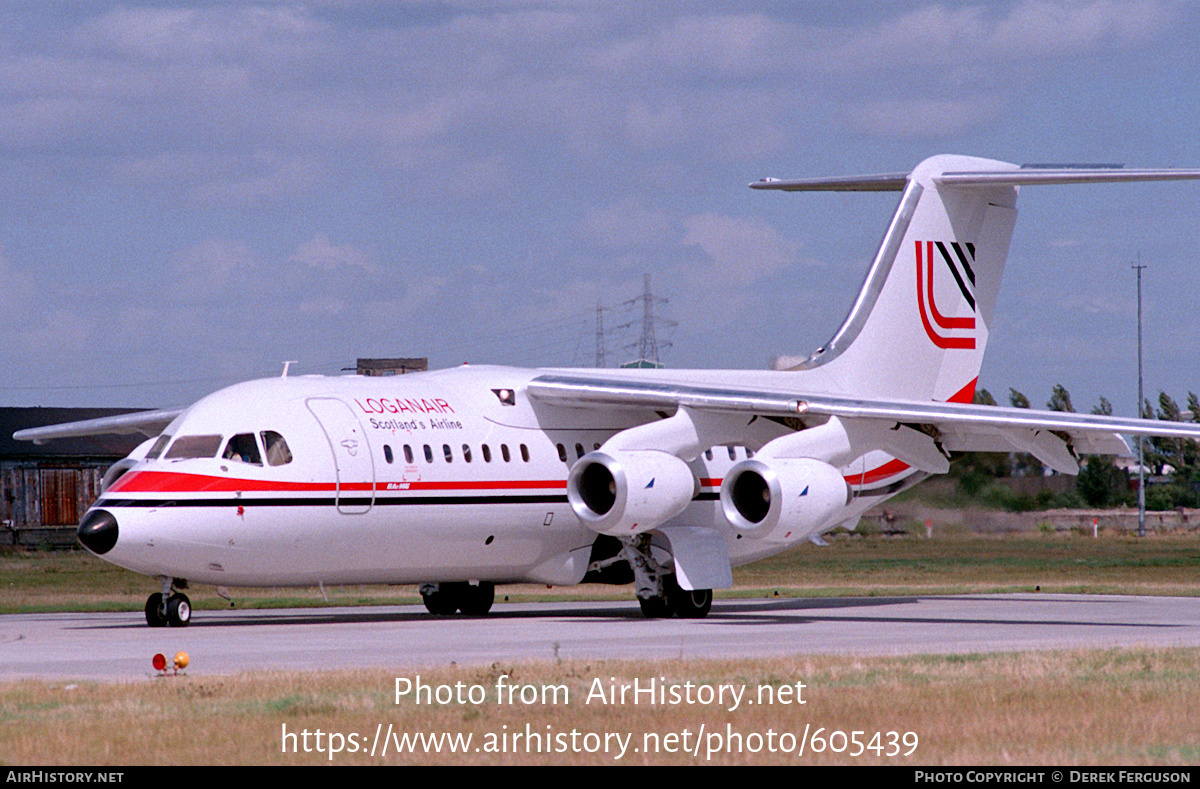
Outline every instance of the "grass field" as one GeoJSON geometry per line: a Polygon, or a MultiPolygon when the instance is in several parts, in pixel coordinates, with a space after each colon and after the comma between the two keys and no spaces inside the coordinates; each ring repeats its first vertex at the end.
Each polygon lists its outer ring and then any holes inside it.
{"type": "MultiPolygon", "coordinates": [[[[571,703],[508,706],[494,703],[396,704],[394,682],[406,667],[370,672],[269,673],[211,678],[174,677],[123,684],[31,681],[0,683],[0,762],[13,765],[248,764],[329,764],[330,734],[341,738],[334,764],[615,764],[1189,765],[1200,761],[1200,648],[1164,650],[1134,649],[899,657],[795,656],[788,659],[667,662],[569,661],[420,670],[426,684],[467,683],[491,689],[502,673],[521,685],[566,687],[571,703]],[[636,678],[777,688],[803,681],[807,703],[745,707],[584,704],[592,682],[610,678],[617,687],[636,678]],[[455,754],[447,741],[428,754],[418,745],[369,754],[377,733],[391,725],[394,733],[471,735],[468,752],[455,754]],[[536,740],[510,741],[525,732],[545,736],[546,747],[529,754],[536,740]]],[[[1200,595],[1200,535],[1155,535],[1145,538],[1043,533],[992,535],[962,533],[923,537],[839,536],[823,549],[810,545],[737,570],[729,596],[823,596],[941,594],[1019,591],[1200,595]]],[[[77,551],[0,555],[0,611],[140,610],[155,584],[77,551]]],[[[630,599],[629,587],[554,589],[517,585],[498,589],[498,601],[572,597],[630,599]]],[[[418,603],[415,587],[327,589],[328,604],[418,603]]],[[[232,590],[238,606],[325,605],[318,590],[232,590]]],[[[230,605],[205,587],[189,591],[199,609],[230,605]]]]}
{"type": "MultiPolygon", "coordinates": [[[[829,596],[934,594],[1033,591],[1115,594],[1200,595],[1200,535],[1102,536],[1097,539],[1074,533],[1015,533],[996,535],[954,533],[931,538],[842,535],[831,539],[827,548],[806,544],[778,556],[735,569],[735,589],[719,592],[717,597],[754,595],[829,596]]],[[[13,552],[0,555],[0,613],[70,610],[142,610],[147,594],[158,590],[155,580],[119,569],[82,551],[13,552]]],[[[234,589],[229,592],[238,607],[420,603],[415,586],[391,587],[331,587],[322,592],[316,589],[234,589]]],[[[529,584],[499,587],[498,601],[573,597],[591,599],[632,599],[631,587],[586,586],[553,590],[529,584]]],[[[196,610],[229,606],[210,586],[188,590],[196,610]]]]}

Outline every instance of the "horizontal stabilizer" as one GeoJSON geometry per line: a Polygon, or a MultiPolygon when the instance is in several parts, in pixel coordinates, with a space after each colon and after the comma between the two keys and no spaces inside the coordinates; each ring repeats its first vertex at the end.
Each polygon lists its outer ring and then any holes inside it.
{"type": "MultiPolygon", "coordinates": [[[[1200,179],[1200,169],[1162,169],[1126,168],[1122,165],[1100,166],[1054,165],[1027,165],[1003,170],[949,171],[931,177],[937,185],[948,187],[977,187],[1109,183],[1200,179]]],[[[903,191],[909,177],[907,173],[855,175],[783,180],[775,178],[766,178],[749,184],[750,188],[762,190],[795,191],[903,191]]]]}
{"type": "Polygon", "coordinates": [[[1014,186],[1039,185],[1081,184],[1200,179],[1200,169],[1127,169],[1120,167],[1086,168],[1066,167],[1045,168],[1041,167],[1023,167],[1009,171],[977,172],[947,172],[932,179],[941,186],[1014,186]]]}
{"type": "Polygon", "coordinates": [[[893,173],[857,176],[845,176],[784,180],[773,178],[766,178],[749,184],[750,188],[764,190],[799,191],[903,191],[908,178],[909,173],[893,173]]]}

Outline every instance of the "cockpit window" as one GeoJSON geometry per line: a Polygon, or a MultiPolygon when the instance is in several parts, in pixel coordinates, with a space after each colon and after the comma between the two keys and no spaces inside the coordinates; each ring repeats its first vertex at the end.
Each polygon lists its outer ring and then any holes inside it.
{"type": "Polygon", "coordinates": [[[293,458],[287,443],[282,435],[273,431],[262,431],[261,435],[266,454],[267,461],[270,466],[280,466],[290,463],[293,458]]]}
{"type": "Polygon", "coordinates": [[[165,454],[163,459],[214,458],[221,447],[222,436],[218,435],[179,436],[165,454]]]}
{"type": "Polygon", "coordinates": [[[155,459],[159,457],[168,443],[170,442],[171,436],[167,434],[161,434],[156,440],[148,452],[146,456],[147,459],[155,459]]]}
{"type": "Polygon", "coordinates": [[[262,466],[262,461],[255,438],[253,434],[239,434],[230,438],[222,457],[225,459],[262,466]]]}

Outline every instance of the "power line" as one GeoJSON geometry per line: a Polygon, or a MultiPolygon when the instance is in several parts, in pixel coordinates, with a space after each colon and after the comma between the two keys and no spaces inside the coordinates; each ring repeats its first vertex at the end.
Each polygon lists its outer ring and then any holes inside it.
{"type": "Polygon", "coordinates": [[[603,368],[607,366],[605,334],[603,317],[605,309],[599,300],[596,309],[595,357],[595,368],[603,368]]]}
{"type": "MultiPolygon", "coordinates": [[[[640,302],[642,307],[641,334],[639,341],[623,346],[627,349],[637,349],[638,362],[646,362],[661,367],[660,350],[671,347],[674,343],[658,339],[656,327],[660,325],[673,328],[678,325],[675,321],[656,316],[654,310],[655,304],[667,305],[668,299],[654,296],[651,287],[651,274],[645,273],[643,279],[643,291],[641,295],[622,303],[623,307],[635,306],[640,302]]],[[[621,329],[632,328],[636,322],[632,320],[616,328],[621,329]]]]}

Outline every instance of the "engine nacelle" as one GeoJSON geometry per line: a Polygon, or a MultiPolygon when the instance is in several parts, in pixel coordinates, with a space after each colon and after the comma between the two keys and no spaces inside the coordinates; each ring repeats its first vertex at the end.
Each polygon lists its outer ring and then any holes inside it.
{"type": "Polygon", "coordinates": [[[567,480],[567,495],[573,509],[582,522],[594,531],[611,536],[629,536],[652,529],[678,514],[688,505],[698,491],[698,480],[683,460],[669,453],[652,450],[594,451],[584,456],[572,467],[567,480]]]}
{"type": "Polygon", "coordinates": [[[737,463],[726,475],[721,486],[720,499],[725,518],[740,532],[749,537],[782,543],[791,543],[811,536],[839,516],[850,500],[850,490],[841,473],[831,465],[811,458],[771,458],[763,460],[755,458],[737,463]]]}

